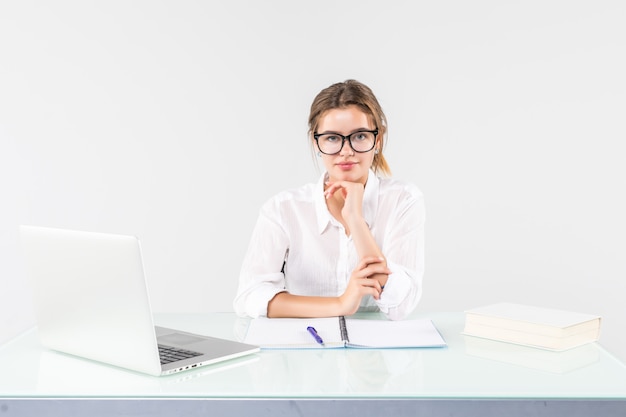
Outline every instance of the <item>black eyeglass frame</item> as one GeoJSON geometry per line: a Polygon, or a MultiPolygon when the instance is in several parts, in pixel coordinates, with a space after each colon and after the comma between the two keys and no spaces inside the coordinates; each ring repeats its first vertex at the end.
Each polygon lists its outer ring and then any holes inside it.
{"type": "Polygon", "coordinates": [[[336,133],[314,133],[313,136],[316,142],[317,147],[320,152],[326,155],[335,155],[341,152],[347,139],[351,149],[355,152],[359,153],[363,153],[370,152],[375,146],[377,141],[378,129],[374,130],[360,130],[352,133],[346,136],[336,133]],[[334,135],[342,138],[341,146],[337,152],[333,153],[327,153],[321,150],[319,143],[319,138],[324,135],[334,135]],[[354,148],[351,141],[352,136],[361,133],[374,133],[374,140],[373,144],[371,148],[365,151],[359,151],[354,148]]]}

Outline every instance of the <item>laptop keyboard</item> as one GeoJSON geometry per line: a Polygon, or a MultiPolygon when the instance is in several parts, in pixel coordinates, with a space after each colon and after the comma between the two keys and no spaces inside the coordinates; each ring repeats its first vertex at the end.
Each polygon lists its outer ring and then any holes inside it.
{"type": "Polygon", "coordinates": [[[202,355],[202,353],[192,351],[174,347],[158,344],[159,351],[160,357],[160,361],[162,365],[202,355]]]}

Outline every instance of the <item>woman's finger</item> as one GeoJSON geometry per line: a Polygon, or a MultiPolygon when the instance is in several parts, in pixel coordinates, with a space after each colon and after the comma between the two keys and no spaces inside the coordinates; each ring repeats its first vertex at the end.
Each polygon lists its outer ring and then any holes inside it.
{"type": "Polygon", "coordinates": [[[330,198],[335,192],[341,189],[343,190],[344,196],[344,198],[346,194],[345,187],[343,183],[344,182],[334,182],[336,183],[329,184],[325,191],[324,192],[326,199],[330,198]]]}

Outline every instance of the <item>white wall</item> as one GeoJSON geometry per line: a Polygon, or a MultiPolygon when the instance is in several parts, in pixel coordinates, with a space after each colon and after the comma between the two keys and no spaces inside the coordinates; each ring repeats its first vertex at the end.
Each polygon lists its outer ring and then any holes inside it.
{"type": "Polygon", "coordinates": [[[601,314],[605,318],[602,343],[626,361],[624,294],[626,290],[626,123],[626,46],[625,3],[621,1],[392,1],[177,1],[16,1],[0,2],[0,341],[9,339],[35,322],[17,246],[17,226],[22,223],[140,235],[155,311],[195,312],[231,310],[240,265],[260,204],[277,191],[315,180],[319,176],[305,138],[308,108],[316,92],[334,82],[354,77],[372,86],[391,122],[387,154],[395,176],[415,182],[425,192],[427,208],[427,270],[421,311],[461,310],[500,299],[601,314]]]}

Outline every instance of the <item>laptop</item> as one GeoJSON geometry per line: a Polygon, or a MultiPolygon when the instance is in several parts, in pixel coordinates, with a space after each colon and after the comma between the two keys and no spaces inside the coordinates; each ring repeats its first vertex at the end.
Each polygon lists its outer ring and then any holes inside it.
{"type": "Polygon", "coordinates": [[[252,354],[260,350],[258,346],[161,327],[154,325],[144,271],[140,243],[137,237],[31,226],[20,226],[20,236],[27,274],[33,285],[38,331],[42,345],[50,349],[156,376],[167,375],[252,354]]]}

